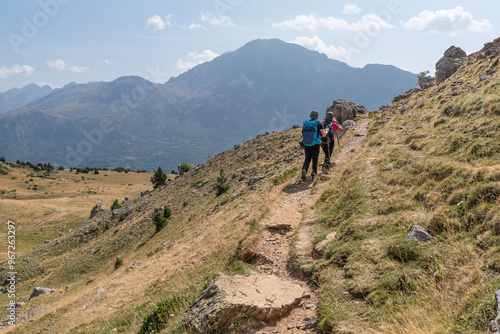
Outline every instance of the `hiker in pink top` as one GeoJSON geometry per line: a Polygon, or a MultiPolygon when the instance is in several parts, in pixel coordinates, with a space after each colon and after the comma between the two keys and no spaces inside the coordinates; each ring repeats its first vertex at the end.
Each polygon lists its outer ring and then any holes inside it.
{"type": "Polygon", "coordinates": [[[326,116],[322,122],[320,122],[319,126],[321,134],[321,147],[325,155],[325,159],[323,165],[323,173],[327,174],[331,170],[331,165],[330,158],[334,148],[335,142],[334,131],[342,132],[343,129],[337,122],[332,111],[327,111],[326,116]]]}

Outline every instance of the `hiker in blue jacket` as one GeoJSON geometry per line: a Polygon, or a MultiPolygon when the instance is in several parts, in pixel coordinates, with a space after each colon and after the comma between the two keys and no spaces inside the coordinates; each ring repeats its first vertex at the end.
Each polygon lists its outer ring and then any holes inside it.
{"type": "Polygon", "coordinates": [[[305,158],[302,169],[302,181],[306,181],[306,175],[311,161],[312,159],[312,171],[311,175],[313,179],[316,174],[317,176],[317,167],[321,141],[320,140],[320,128],[317,120],[319,115],[317,111],[313,110],[310,114],[310,120],[304,121],[302,130],[303,138],[302,144],[305,150],[305,158]]]}

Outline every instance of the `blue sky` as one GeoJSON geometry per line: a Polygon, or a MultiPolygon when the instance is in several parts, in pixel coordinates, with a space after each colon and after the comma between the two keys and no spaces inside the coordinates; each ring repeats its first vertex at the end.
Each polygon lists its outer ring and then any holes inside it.
{"type": "Polygon", "coordinates": [[[278,38],[285,41],[299,44],[356,67],[361,67],[370,63],[390,64],[416,73],[429,69],[433,75],[435,64],[449,46],[456,44],[468,53],[478,51],[484,44],[500,36],[499,21],[500,5],[498,1],[475,0],[469,1],[386,0],[380,1],[294,0],[215,0],[171,1],[149,0],[145,1],[119,0],[38,0],[34,1],[2,1],[0,11],[0,92],[34,83],[60,87],[70,82],[111,81],[124,75],[138,75],[155,82],[164,82],[198,64],[235,49],[254,39],[278,38]]]}

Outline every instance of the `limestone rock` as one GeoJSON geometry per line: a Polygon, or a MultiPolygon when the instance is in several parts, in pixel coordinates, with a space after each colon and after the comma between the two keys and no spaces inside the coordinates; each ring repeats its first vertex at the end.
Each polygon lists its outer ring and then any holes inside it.
{"type": "Polygon", "coordinates": [[[297,284],[271,275],[257,276],[237,276],[221,276],[209,285],[196,299],[183,315],[183,322],[191,329],[199,333],[204,333],[214,330],[220,330],[237,319],[244,318],[251,320],[270,321],[280,318],[289,313],[301,300],[306,291],[297,284]]]}
{"type": "Polygon", "coordinates": [[[418,88],[413,88],[407,91],[403,94],[401,94],[393,98],[392,103],[395,103],[408,98],[409,97],[413,94],[420,91],[420,89],[418,88]]]}
{"type": "Polygon", "coordinates": [[[259,181],[265,178],[265,176],[259,175],[258,176],[251,178],[248,182],[248,186],[251,186],[255,184],[259,181]]]}
{"type": "Polygon", "coordinates": [[[500,37],[491,42],[487,43],[486,43],[481,51],[482,53],[483,51],[485,55],[488,56],[495,54],[500,53],[500,37]]]}
{"type": "Polygon", "coordinates": [[[328,107],[326,111],[333,111],[335,118],[339,124],[343,123],[347,120],[354,120],[358,113],[363,114],[369,111],[363,106],[346,100],[340,99],[334,100],[332,106],[328,107]]]}
{"type": "Polygon", "coordinates": [[[493,320],[491,321],[489,325],[489,329],[488,333],[491,334],[500,334],[500,290],[497,290],[495,293],[496,300],[497,304],[497,317],[493,320]]]}
{"type": "Polygon", "coordinates": [[[30,299],[31,299],[38,296],[45,295],[49,293],[54,292],[54,289],[47,288],[41,287],[35,287],[32,292],[29,298],[30,299]]]}
{"type": "Polygon", "coordinates": [[[124,204],[128,202],[129,200],[130,202],[130,197],[128,196],[126,196],[121,203],[122,204],[124,204]]]}
{"type": "Polygon", "coordinates": [[[433,77],[427,76],[423,76],[425,77],[420,77],[418,81],[418,85],[419,85],[421,89],[426,89],[432,87],[436,84],[436,79],[433,77]]]}
{"type": "Polygon", "coordinates": [[[91,213],[89,219],[93,218],[95,216],[101,211],[103,211],[102,207],[100,203],[98,203],[92,208],[91,213]]]}
{"type": "Polygon", "coordinates": [[[417,225],[416,225],[411,228],[411,229],[407,237],[406,236],[406,240],[417,240],[423,242],[427,242],[432,240],[433,238],[425,229],[417,225]]]}
{"type": "Polygon", "coordinates": [[[436,84],[439,84],[444,81],[459,69],[465,63],[467,55],[463,50],[455,46],[451,46],[450,48],[445,51],[444,55],[436,64],[436,84]]]}
{"type": "Polygon", "coordinates": [[[315,253],[317,257],[321,257],[323,254],[329,243],[331,243],[335,238],[337,233],[336,232],[332,232],[326,236],[324,240],[315,245],[314,249],[314,253],[315,253]]]}

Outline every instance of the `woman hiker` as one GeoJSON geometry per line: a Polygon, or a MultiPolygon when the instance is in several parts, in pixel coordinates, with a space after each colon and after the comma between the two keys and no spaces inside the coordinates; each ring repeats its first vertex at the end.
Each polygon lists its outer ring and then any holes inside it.
{"type": "Polygon", "coordinates": [[[316,174],[317,176],[317,169],[319,153],[320,142],[320,129],[319,124],[317,119],[319,115],[317,111],[313,110],[310,114],[310,120],[304,121],[302,130],[303,138],[302,144],[305,151],[305,158],[302,169],[302,181],[306,181],[306,177],[307,171],[312,159],[312,171],[311,175],[313,179],[316,174]]]}
{"type": "Polygon", "coordinates": [[[321,148],[325,154],[325,158],[322,170],[326,175],[330,171],[331,165],[330,159],[335,145],[334,131],[342,132],[343,129],[337,122],[332,111],[327,111],[326,116],[323,121],[319,123],[319,125],[321,136],[321,148]]]}

